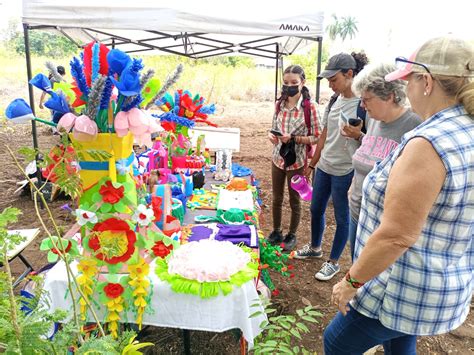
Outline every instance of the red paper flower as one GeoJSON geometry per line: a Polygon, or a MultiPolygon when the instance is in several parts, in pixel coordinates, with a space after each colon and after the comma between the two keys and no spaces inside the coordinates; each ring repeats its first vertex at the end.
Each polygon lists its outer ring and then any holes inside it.
{"type": "Polygon", "coordinates": [[[151,206],[153,210],[156,222],[160,221],[162,218],[162,216],[163,212],[161,207],[162,205],[162,197],[154,196],[152,196],[152,202],[151,206]]]}
{"type": "Polygon", "coordinates": [[[278,291],[280,290],[276,289],[272,291],[272,295],[276,297],[278,296],[280,292],[278,291]]]}
{"type": "Polygon", "coordinates": [[[118,202],[124,195],[124,186],[120,186],[119,188],[115,188],[110,180],[105,183],[105,184],[101,186],[99,192],[102,196],[103,197],[103,201],[107,203],[114,204],[118,202]]]}
{"type": "MultiPolygon", "coordinates": [[[[68,241],[68,245],[66,247],[64,251],[66,253],[68,253],[72,247],[72,245],[71,241],[68,241]]],[[[51,251],[51,252],[55,254],[59,254],[59,252],[56,248],[52,248],[51,251]]]]}
{"type": "Polygon", "coordinates": [[[293,270],[294,269],[294,265],[288,265],[288,270],[293,270]]]}
{"type": "Polygon", "coordinates": [[[155,243],[155,244],[152,248],[153,252],[157,257],[164,258],[173,250],[173,245],[166,246],[162,241],[159,241],[155,243]]]}
{"type": "Polygon", "coordinates": [[[97,253],[94,254],[97,259],[102,260],[110,264],[116,264],[120,262],[126,262],[133,255],[135,248],[136,237],[135,233],[125,221],[114,218],[110,218],[100,223],[98,223],[94,226],[92,235],[88,242],[88,247],[97,253]],[[112,250],[115,254],[111,254],[112,250]]]}
{"type": "Polygon", "coordinates": [[[107,297],[113,299],[119,297],[124,291],[124,289],[122,285],[118,283],[109,283],[104,287],[104,291],[107,297]]]}

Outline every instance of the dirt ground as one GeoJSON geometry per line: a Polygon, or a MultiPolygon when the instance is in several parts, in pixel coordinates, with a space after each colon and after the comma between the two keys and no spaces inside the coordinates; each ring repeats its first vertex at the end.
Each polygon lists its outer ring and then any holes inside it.
{"type": "MultiPolygon", "coordinates": [[[[266,137],[266,133],[270,126],[273,104],[269,102],[250,102],[232,101],[224,109],[220,109],[214,121],[224,127],[239,127],[241,131],[241,152],[234,155],[233,161],[251,168],[261,183],[263,204],[262,228],[267,235],[271,230],[271,182],[270,178],[271,156],[271,146],[266,137]]],[[[281,294],[272,300],[283,314],[292,314],[297,309],[304,307],[303,298],[307,299],[325,315],[319,324],[310,327],[311,333],[305,336],[300,343],[310,350],[322,354],[322,334],[324,329],[336,313],[336,309],[329,304],[332,287],[351,266],[347,247],[341,260],[341,273],[333,280],[322,283],[314,279],[314,274],[319,268],[324,260],[310,261],[295,261],[296,278],[289,279],[274,275],[274,280],[281,294]]],[[[35,216],[33,204],[29,196],[13,196],[16,181],[22,180],[21,175],[6,151],[5,144],[14,150],[24,146],[32,146],[31,132],[28,127],[8,126],[2,128],[0,135],[0,158],[3,163],[0,168],[0,209],[10,206],[20,208],[24,214],[16,227],[21,228],[41,227],[35,216]]],[[[454,332],[445,335],[418,338],[418,354],[474,354],[474,316],[472,311],[464,324],[454,332]]],[[[238,336],[233,332],[215,333],[191,331],[191,350],[193,354],[239,354],[238,336]]],[[[174,354],[183,352],[183,343],[180,330],[148,327],[143,334],[142,340],[154,342],[155,346],[146,352],[150,354],[174,354]]],[[[303,202],[302,220],[298,233],[298,247],[309,241],[310,231],[310,222],[309,203],[303,202]]],[[[39,239],[24,252],[36,270],[47,263],[45,254],[39,251],[39,239]]],[[[329,253],[335,228],[332,206],[330,206],[327,215],[327,226],[323,246],[325,254],[329,253]]],[[[72,223],[71,217],[60,207],[69,201],[62,200],[50,204],[61,227],[65,228],[72,223]]],[[[46,127],[40,126],[39,131],[40,149],[46,150],[57,141],[57,137],[52,135],[46,127]]],[[[289,226],[289,207],[286,199],[283,216],[283,226],[289,226]]],[[[22,265],[16,259],[13,263],[13,271],[18,275],[22,270],[22,265]]]]}

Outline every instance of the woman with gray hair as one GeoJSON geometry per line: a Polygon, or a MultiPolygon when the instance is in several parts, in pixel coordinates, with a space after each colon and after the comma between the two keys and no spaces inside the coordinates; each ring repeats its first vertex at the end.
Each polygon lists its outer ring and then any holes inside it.
{"type": "Polygon", "coordinates": [[[362,142],[352,158],[354,170],[354,177],[349,192],[350,221],[349,230],[349,237],[351,249],[351,255],[353,259],[355,241],[362,197],[362,185],[366,176],[376,163],[386,158],[399,144],[403,135],[421,123],[420,117],[404,106],[406,98],[406,83],[400,79],[389,82],[384,79],[385,75],[395,70],[395,65],[389,64],[380,64],[378,65],[365,67],[354,80],[352,87],[353,91],[361,98],[361,102],[367,113],[366,123],[367,131],[366,135],[350,125],[344,126],[342,134],[362,142]]]}

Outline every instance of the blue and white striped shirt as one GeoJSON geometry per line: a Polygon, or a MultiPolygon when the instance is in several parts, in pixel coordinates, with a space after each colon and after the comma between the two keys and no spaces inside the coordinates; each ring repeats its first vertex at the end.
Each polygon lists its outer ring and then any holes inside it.
{"type": "Polygon", "coordinates": [[[405,252],[396,262],[376,277],[368,282],[360,289],[351,303],[357,311],[368,317],[378,319],[388,328],[409,334],[420,335],[433,335],[447,332],[461,325],[468,314],[473,290],[474,244],[472,240],[474,232],[474,118],[468,115],[463,106],[456,105],[439,112],[403,136],[401,144],[383,161],[376,165],[364,181],[362,207],[360,215],[355,250],[355,258],[359,256],[368,239],[379,225],[383,211],[385,193],[390,172],[396,160],[408,142],[415,137],[421,137],[429,141],[440,157],[446,169],[446,176],[443,187],[430,211],[420,236],[416,243],[405,252]]]}

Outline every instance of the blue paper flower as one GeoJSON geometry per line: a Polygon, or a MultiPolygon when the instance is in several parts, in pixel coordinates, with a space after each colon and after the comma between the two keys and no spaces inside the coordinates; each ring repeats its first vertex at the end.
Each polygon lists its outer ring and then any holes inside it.
{"type": "Polygon", "coordinates": [[[34,116],[32,110],[28,104],[24,99],[19,98],[12,101],[7,107],[5,113],[6,117],[13,123],[25,123],[34,119],[34,116]]]}
{"type": "Polygon", "coordinates": [[[132,70],[132,65],[129,65],[123,70],[119,81],[115,80],[115,78],[111,77],[110,78],[121,94],[128,97],[129,96],[138,95],[141,91],[140,78],[138,73],[132,70]]]}
{"type": "Polygon", "coordinates": [[[113,74],[118,73],[116,74],[121,75],[123,71],[132,61],[129,55],[120,50],[116,49],[112,49],[107,55],[107,61],[109,65],[109,69],[112,73],[113,74]]]}
{"type": "Polygon", "coordinates": [[[58,94],[54,92],[51,92],[51,97],[46,101],[44,105],[48,108],[54,111],[62,113],[66,113],[70,112],[65,96],[62,94],[58,94]]]}
{"type": "Polygon", "coordinates": [[[39,73],[41,74],[38,74],[29,81],[29,83],[38,88],[42,90],[47,92],[51,92],[52,90],[52,86],[51,82],[48,78],[48,77],[43,74],[39,73]]]}

